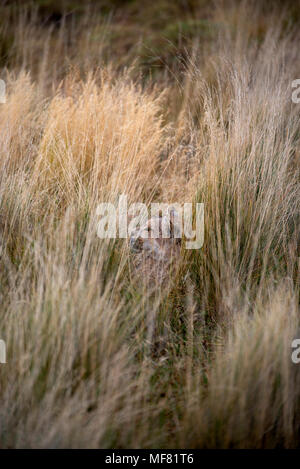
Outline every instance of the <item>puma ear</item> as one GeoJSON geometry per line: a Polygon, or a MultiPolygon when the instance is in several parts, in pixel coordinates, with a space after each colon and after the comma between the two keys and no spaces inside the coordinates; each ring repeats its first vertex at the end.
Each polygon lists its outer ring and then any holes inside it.
{"type": "Polygon", "coordinates": [[[170,234],[172,238],[181,238],[182,236],[181,217],[181,216],[174,207],[169,208],[168,210],[170,218],[170,234]]]}

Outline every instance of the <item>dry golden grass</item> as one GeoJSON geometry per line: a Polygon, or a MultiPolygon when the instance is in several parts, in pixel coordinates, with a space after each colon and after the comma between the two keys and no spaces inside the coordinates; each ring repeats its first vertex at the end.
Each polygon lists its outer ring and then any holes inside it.
{"type": "Polygon", "coordinates": [[[61,27],[51,35],[52,47],[43,39],[48,32],[24,15],[15,25],[16,52],[6,72],[7,102],[0,106],[0,337],[7,343],[7,364],[0,366],[0,447],[94,447],[135,448],[174,447],[236,448],[298,447],[300,414],[300,366],[291,362],[291,342],[299,333],[299,106],[291,102],[291,81],[299,76],[297,31],[283,28],[285,17],[245,3],[221,2],[211,13],[212,20],[222,24],[215,37],[189,51],[184,74],[178,85],[166,74],[157,85],[135,75],[134,65],[120,71],[113,61],[100,70],[93,67],[95,50],[89,52],[88,33],[84,49],[67,49],[66,30],[61,27]],[[101,201],[116,203],[121,193],[127,193],[130,202],[177,202],[196,201],[205,203],[205,243],[201,251],[182,251],[176,276],[166,283],[151,288],[131,271],[131,255],[126,240],[104,241],[96,236],[96,206],[101,201]],[[24,29],[39,41],[29,46],[24,29]],[[74,68],[66,75],[70,62],[74,68]]]}

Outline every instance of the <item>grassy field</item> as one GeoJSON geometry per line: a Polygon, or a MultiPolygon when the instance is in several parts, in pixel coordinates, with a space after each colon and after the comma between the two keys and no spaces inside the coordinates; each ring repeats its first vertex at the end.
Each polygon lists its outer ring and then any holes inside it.
{"type": "Polygon", "coordinates": [[[292,340],[300,336],[299,291],[300,158],[299,105],[291,102],[292,81],[300,76],[299,45],[300,11],[293,2],[257,2],[185,0],[148,2],[103,0],[88,6],[82,1],[41,1],[31,2],[1,2],[0,43],[1,78],[6,82],[6,104],[0,104],[0,336],[7,344],[7,364],[0,364],[0,444],[1,448],[300,448],[300,364],[291,363],[292,340]],[[203,249],[191,251],[182,250],[175,275],[166,284],[150,285],[134,274],[128,240],[106,241],[96,237],[96,208],[99,202],[116,202],[121,193],[127,193],[130,202],[204,202],[205,236],[203,249]]]}

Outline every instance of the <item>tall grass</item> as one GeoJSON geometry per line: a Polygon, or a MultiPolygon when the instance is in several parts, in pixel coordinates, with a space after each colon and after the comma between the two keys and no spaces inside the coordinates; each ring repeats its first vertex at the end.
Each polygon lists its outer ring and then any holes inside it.
{"type": "MultiPolygon", "coordinates": [[[[7,364],[0,365],[0,447],[146,447],[264,448],[299,447],[300,398],[300,366],[291,362],[291,342],[299,333],[299,108],[291,102],[291,81],[299,76],[297,31],[286,27],[285,16],[246,3],[222,2],[211,13],[211,21],[223,25],[203,48],[196,43],[185,59],[185,73],[177,86],[168,74],[156,84],[134,75],[133,68],[119,70],[119,60],[96,70],[87,46],[83,58],[79,49],[72,72],[64,75],[76,49],[57,49],[42,40],[39,59],[30,48],[23,30],[30,29],[32,37],[39,38],[48,32],[24,15],[14,23],[16,45],[6,71],[7,103],[0,106],[0,337],[7,343],[7,364]],[[127,240],[103,241],[96,234],[98,202],[116,202],[120,194],[127,193],[130,202],[205,202],[205,242],[201,251],[182,251],[176,276],[163,285],[150,285],[135,276],[127,240]],[[256,18],[257,31],[250,18],[256,18]]],[[[66,44],[71,28],[65,25],[50,33],[55,46],[66,44]]]]}

